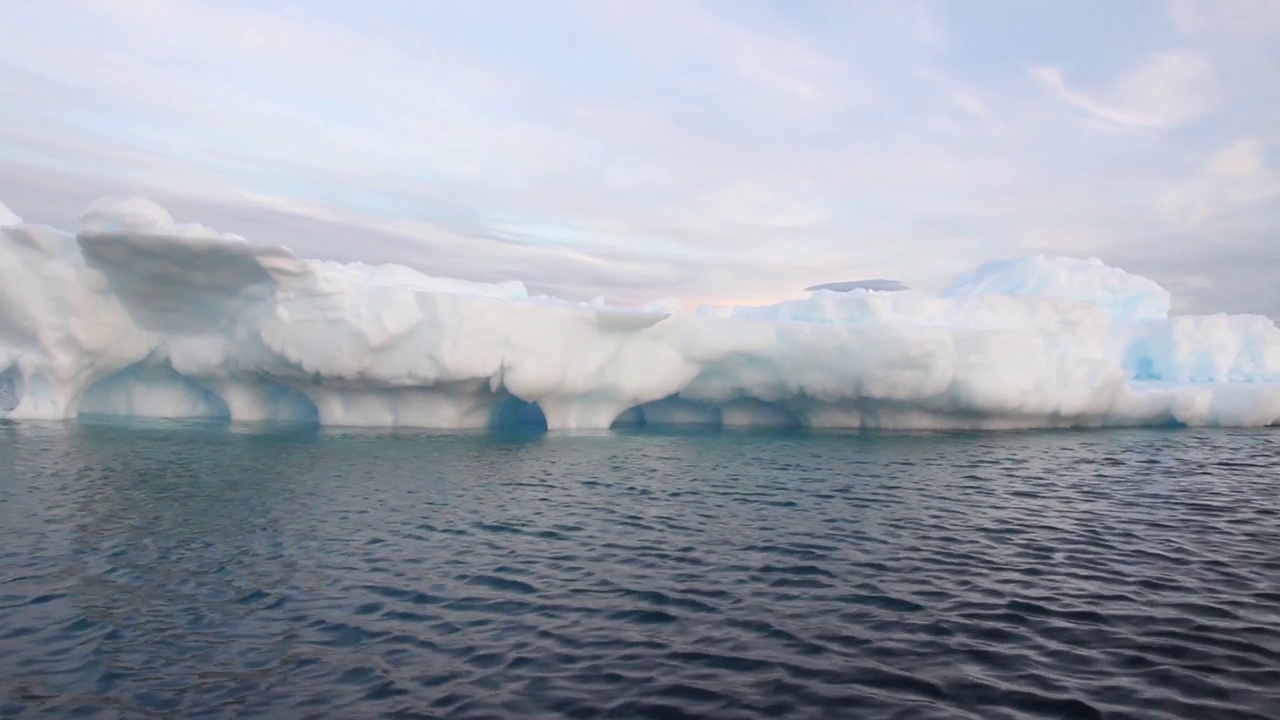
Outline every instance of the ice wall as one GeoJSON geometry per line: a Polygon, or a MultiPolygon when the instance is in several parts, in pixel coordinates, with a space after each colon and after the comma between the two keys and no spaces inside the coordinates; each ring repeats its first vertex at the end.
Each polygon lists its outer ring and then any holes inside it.
{"type": "Polygon", "coordinates": [[[1260,316],[1169,317],[1169,294],[1154,283],[1092,260],[1038,257],[992,262],[966,275],[938,297],[868,291],[817,290],[805,298],[763,307],[635,310],[530,297],[521,283],[484,284],[427,276],[405,267],[319,262],[193,224],[179,224],[155,203],[136,199],[97,201],[85,212],[77,234],[25,223],[0,205],[0,418],[59,419],[88,414],[224,418],[234,421],[318,422],[325,425],[460,428],[524,422],[559,430],[644,422],[856,428],[1003,428],[1173,424],[1256,426],[1280,422],[1280,328],[1260,316]]]}

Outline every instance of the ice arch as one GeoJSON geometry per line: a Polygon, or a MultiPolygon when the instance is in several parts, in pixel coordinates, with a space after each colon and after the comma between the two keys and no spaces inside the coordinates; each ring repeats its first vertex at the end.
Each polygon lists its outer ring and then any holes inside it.
{"type": "Polygon", "coordinates": [[[538,404],[525,401],[513,396],[508,396],[495,407],[491,427],[497,429],[506,429],[539,432],[544,432],[548,430],[548,422],[545,414],[538,404]]]}
{"type": "Polygon", "coordinates": [[[232,419],[229,407],[218,395],[198,383],[175,372],[169,366],[155,366],[135,365],[101,379],[86,389],[79,402],[79,414],[83,416],[113,416],[159,418],[232,419]]]}
{"type": "Polygon", "coordinates": [[[23,386],[21,374],[16,367],[10,367],[0,373],[0,414],[10,413],[18,407],[22,399],[23,386]]]}

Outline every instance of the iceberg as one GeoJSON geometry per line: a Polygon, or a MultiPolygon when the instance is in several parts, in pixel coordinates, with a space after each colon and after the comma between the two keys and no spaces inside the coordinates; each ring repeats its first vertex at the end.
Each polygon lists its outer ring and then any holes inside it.
{"type": "Polygon", "coordinates": [[[898,281],[879,278],[876,279],[832,282],[815,285],[805,288],[806,291],[828,290],[844,292],[863,289],[868,290],[876,290],[886,292],[894,292],[908,290],[908,286],[898,281]]]}
{"type": "Polygon", "coordinates": [[[864,287],[817,288],[805,297],[765,306],[703,307],[688,312],[667,300],[636,309],[531,296],[520,281],[491,284],[429,276],[404,266],[321,261],[175,219],[153,202],[136,199],[102,199],[87,208],[75,233],[26,222],[0,205],[0,416],[9,420],[68,419],[91,415],[222,419],[234,422],[302,422],[333,426],[459,429],[528,424],[553,430],[602,429],[629,423],[917,430],[1145,426],[1265,426],[1280,423],[1280,328],[1261,315],[1170,316],[1170,294],[1152,281],[1090,259],[1035,257],[987,262],[935,296],[864,287]]]}

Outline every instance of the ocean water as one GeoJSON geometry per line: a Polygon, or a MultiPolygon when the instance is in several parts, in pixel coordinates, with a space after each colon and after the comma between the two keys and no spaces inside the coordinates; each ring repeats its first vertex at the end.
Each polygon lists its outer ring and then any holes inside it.
{"type": "Polygon", "coordinates": [[[563,436],[351,433],[164,425],[0,425],[0,717],[161,718],[1280,718],[1280,432],[1172,430],[930,435],[632,431],[563,436]]]}

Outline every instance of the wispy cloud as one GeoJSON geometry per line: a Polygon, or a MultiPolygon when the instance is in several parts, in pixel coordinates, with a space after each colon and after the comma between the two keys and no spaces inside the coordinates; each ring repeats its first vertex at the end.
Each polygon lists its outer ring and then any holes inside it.
{"type": "Polygon", "coordinates": [[[1148,57],[1139,65],[1124,73],[1105,94],[1099,97],[1072,87],[1061,69],[1050,66],[1036,67],[1032,72],[1039,82],[1066,102],[1097,117],[1121,124],[1152,128],[1173,127],[1194,119],[1214,109],[1220,99],[1213,65],[1197,54],[1186,52],[1161,52],[1148,57]]]}

